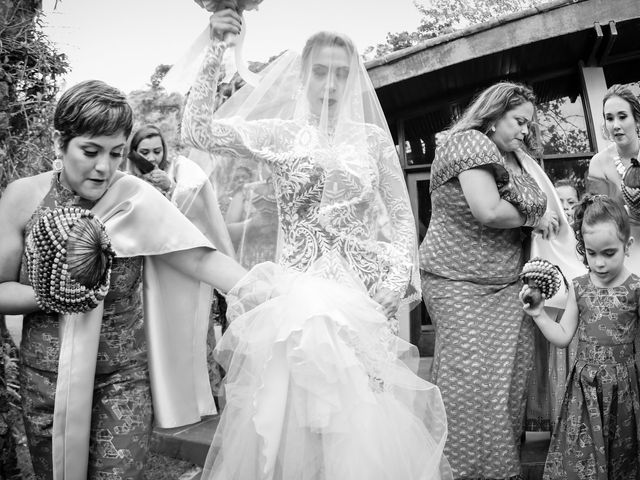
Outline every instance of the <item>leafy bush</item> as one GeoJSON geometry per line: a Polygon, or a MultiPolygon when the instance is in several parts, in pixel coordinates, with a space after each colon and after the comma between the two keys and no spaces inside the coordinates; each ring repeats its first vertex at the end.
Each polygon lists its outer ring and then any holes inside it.
{"type": "Polygon", "coordinates": [[[39,9],[40,3],[34,0],[15,0],[4,2],[0,6],[0,57],[2,61],[0,69],[0,193],[8,183],[18,178],[42,172],[50,168],[53,155],[51,135],[53,130],[52,115],[58,88],[56,80],[67,72],[68,66],[66,55],[58,53],[41,29],[42,19],[39,9]]]}

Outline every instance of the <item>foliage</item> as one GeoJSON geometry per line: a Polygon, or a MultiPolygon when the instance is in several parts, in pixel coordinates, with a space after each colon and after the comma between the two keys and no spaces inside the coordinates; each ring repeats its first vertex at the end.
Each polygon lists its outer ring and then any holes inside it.
{"type": "Polygon", "coordinates": [[[470,26],[480,24],[495,18],[530,8],[547,0],[433,0],[425,4],[414,0],[414,4],[421,17],[419,26],[415,32],[406,32],[388,33],[384,43],[369,47],[365,50],[364,55],[367,59],[376,58],[401,49],[416,45],[429,39],[444,35],[470,26]]]}
{"type": "Polygon", "coordinates": [[[133,109],[135,125],[134,130],[144,125],[153,124],[161,130],[165,139],[170,156],[182,153],[183,149],[180,139],[179,128],[184,101],[184,97],[177,92],[169,93],[161,85],[162,80],[171,67],[171,65],[162,64],[157,66],[150,78],[148,88],[134,91],[128,94],[128,99],[133,109]]]}
{"type": "MultiPolygon", "coordinates": [[[[175,92],[169,94],[162,85],[162,81],[170,69],[171,65],[162,64],[157,66],[146,88],[129,93],[128,98],[134,112],[134,130],[146,124],[153,124],[161,130],[167,144],[168,153],[170,158],[180,154],[185,154],[187,149],[180,141],[180,123],[186,98],[175,92]]],[[[245,83],[236,71],[228,82],[222,82],[218,85],[217,98],[218,106],[222,103],[245,83]]],[[[256,62],[249,62],[249,69],[253,72],[258,72],[280,55],[269,58],[268,63],[256,62]]],[[[225,76],[223,71],[221,77],[225,76]]]]}
{"type": "Polygon", "coordinates": [[[0,7],[0,56],[2,63],[0,70],[0,193],[13,179],[38,173],[48,169],[53,156],[51,140],[53,107],[58,90],[56,80],[67,72],[68,66],[66,56],[57,52],[55,48],[41,30],[42,19],[37,10],[40,3],[28,0],[15,0],[11,2],[4,2],[0,7]]]}
{"type": "Polygon", "coordinates": [[[587,134],[583,111],[571,113],[567,111],[566,107],[569,106],[567,96],[542,103],[537,106],[537,112],[538,122],[542,127],[541,138],[545,154],[571,153],[586,152],[591,151],[587,134]]]}

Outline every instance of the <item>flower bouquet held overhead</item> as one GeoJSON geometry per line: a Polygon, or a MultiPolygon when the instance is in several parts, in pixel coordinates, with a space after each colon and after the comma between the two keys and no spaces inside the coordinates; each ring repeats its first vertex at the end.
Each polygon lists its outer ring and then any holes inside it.
{"type": "MultiPolygon", "coordinates": [[[[198,67],[201,63],[206,49],[210,42],[210,28],[208,24],[186,52],[176,61],[163,80],[161,85],[169,92],[177,92],[185,94],[195,78],[198,67]]],[[[243,57],[243,49],[246,24],[243,16],[243,28],[239,35],[229,34],[223,39],[229,46],[233,47],[235,67],[244,81],[253,86],[258,83],[259,76],[250,71],[243,57]]],[[[242,15],[244,11],[256,10],[258,6],[264,0],[194,0],[197,5],[209,12],[213,12],[227,8],[232,8],[242,15]]],[[[229,75],[233,74],[232,70],[229,75]]]]}
{"type": "MultiPolygon", "coordinates": [[[[258,77],[254,73],[249,70],[242,54],[244,39],[246,29],[244,26],[239,35],[235,35],[231,33],[226,34],[224,40],[227,44],[234,47],[236,67],[239,74],[246,82],[253,86],[257,85],[258,77]]],[[[210,12],[213,12],[227,8],[235,9],[243,18],[243,25],[244,21],[243,12],[247,10],[257,10],[258,6],[264,0],[194,0],[199,6],[210,12]]]]}

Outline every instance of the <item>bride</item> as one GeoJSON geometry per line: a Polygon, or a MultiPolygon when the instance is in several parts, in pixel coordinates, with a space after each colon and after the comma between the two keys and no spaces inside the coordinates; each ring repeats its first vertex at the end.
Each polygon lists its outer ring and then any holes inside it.
{"type": "Polygon", "coordinates": [[[395,314],[400,304],[420,298],[415,226],[396,150],[374,91],[352,41],[341,33],[321,32],[309,38],[300,56],[289,51],[265,69],[257,86],[244,86],[215,112],[217,83],[227,33],[240,34],[241,18],[233,7],[215,11],[210,20],[212,40],[188,97],[182,124],[183,140],[199,150],[244,161],[251,159],[271,171],[278,208],[278,263],[259,263],[228,295],[230,325],[217,348],[217,357],[227,372],[225,383],[226,404],[205,465],[204,479],[344,480],[451,478],[450,470],[442,453],[446,437],[446,417],[438,388],[415,375],[415,348],[395,335],[397,328],[395,314]]]}

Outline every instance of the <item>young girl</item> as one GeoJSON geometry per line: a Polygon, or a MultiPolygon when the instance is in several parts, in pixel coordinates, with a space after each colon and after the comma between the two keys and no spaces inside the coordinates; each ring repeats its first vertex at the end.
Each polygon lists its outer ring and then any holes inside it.
{"type": "Polygon", "coordinates": [[[536,304],[526,304],[523,298],[532,291],[527,285],[523,287],[520,294],[525,312],[531,315],[545,337],[556,346],[567,346],[577,330],[579,343],[577,357],[567,381],[566,391],[546,461],[543,479],[625,479],[640,478],[640,401],[639,368],[634,359],[634,340],[638,332],[638,309],[640,297],[640,278],[625,267],[624,262],[633,241],[626,212],[617,202],[604,195],[587,196],[576,209],[574,227],[576,234],[578,252],[582,255],[589,270],[587,274],[573,279],[565,312],[558,324],[544,313],[544,300],[536,304]]]}
{"type": "Polygon", "coordinates": [[[574,182],[567,178],[558,180],[554,185],[561,202],[565,214],[570,224],[572,224],[574,220],[574,208],[579,202],[579,195],[578,190],[574,182]]]}

